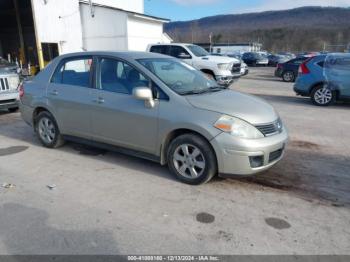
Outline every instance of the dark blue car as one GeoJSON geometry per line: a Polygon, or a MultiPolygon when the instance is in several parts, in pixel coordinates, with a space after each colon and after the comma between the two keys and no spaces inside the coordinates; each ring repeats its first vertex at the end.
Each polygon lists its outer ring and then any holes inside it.
{"type": "Polygon", "coordinates": [[[275,72],[275,76],[283,79],[283,81],[288,82],[294,82],[298,75],[298,71],[299,67],[304,61],[308,59],[307,57],[299,57],[290,60],[284,63],[279,63],[276,68],[275,72]]]}

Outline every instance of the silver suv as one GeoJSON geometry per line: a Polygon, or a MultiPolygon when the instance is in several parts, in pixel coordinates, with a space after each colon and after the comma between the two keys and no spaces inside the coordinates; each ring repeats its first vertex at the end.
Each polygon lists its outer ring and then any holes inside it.
{"type": "Polygon", "coordinates": [[[272,107],[261,99],[233,91],[218,85],[215,81],[209,80],[199,71],[178,59],[158,54],[137,52],[85,52],[60,56],[55,59],[31,81],[25,83],[21,92],[20,108],[24,120],[33,127],[42,144],[49,148],[59,147],[67,140],[78,142],[131,154],[158,162],[163,165],[168,164],[170,170],[181,181],[191,184],[199,184],[207,182],[216,174],[225,175],[250,175],[267,169],[281,160],[287,139],[287,133],[278,115],[272,107]]]}
{"type": "Polygon", "coordinates": [[[6,109],[12,112],[17,111],[18,107],[18,102],[19,98],[18,91],[18,86],[20,81],[19,76],[17,72],[18,66],[14,63],[10,63],[6,60],[0,57],[0,109],[6,109]]]}

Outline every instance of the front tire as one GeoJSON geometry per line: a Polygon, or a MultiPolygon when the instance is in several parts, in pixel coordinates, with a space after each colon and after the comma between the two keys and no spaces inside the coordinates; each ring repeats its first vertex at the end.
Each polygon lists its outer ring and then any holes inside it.
{"type": "Polygon", "coordinates": [[[45,111],[40,113],[39,113],[37,117],[35,119],[35,130],[38,137],[40,141],[43,145],[44,146],[48,148],[57,148],[63,145],[64,144],[64,140],[61,135],[57,124],[54,118],[49,112],[45,111]]]}
{"type": "Polygon", "coordinates": [[[311,95],[311,99],[314,104],[318,106],[328,106],[332,104],[336,101],[336,92],[332,90],[326,85],[325,85],[322,84],[317,86],[312,90],[311,95]]]}
{"type": "Polygon", "coordinates": [[[191,134],[184,134],[174,139],[170,144],[167,155],[169,170],[182,182],[192,185],[199,185],[208,182],[217,172],[217,164],[216,157],[209,143],[203,138],[199,136],[191,134]]]}

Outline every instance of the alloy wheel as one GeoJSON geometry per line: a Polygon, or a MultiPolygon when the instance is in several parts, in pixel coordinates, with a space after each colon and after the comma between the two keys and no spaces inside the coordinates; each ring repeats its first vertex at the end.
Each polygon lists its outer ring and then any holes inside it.
{"type": "Polygon", "coordinates": [[[202,175],[205,169],[206,165],[205,159],[203,154],[199,148],[193,145],[189,144],[183,144],[175,149],[173,156],[173,160],[174,166],[177,172],[184,177],[192,179],[198,177],[202,175]]]}
{"type": "Polygon", "coordinates": [[[324,87],[317,90],[314,95],[314,99],[318,104],[323,105],[327,104],[332,100],[333,96],[332,91],[328,88],[324,87]]]}
{"type": "Polygon", "coordinates": [[[40,137],[45,143],[50,144],[54,141],[56,134],[56,132],[55,127],[53,123],[50,119],[46,117],[41,117],[38,124],[38,129],[40,137]]]}
{"type": "Polygon", "coordinates": [[[288,72],[284,73],[284,80],[287,82],[291,82],[294,78],[294,76],[292,72],[288,72]]]}

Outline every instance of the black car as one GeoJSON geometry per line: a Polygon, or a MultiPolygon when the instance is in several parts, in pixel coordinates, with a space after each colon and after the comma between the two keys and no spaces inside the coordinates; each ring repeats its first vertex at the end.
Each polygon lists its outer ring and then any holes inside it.
{"type": "Polygon", "coordinates": [[[256,66],[260,65],[267,66],[268,64],[268,59],[260,54],[258,53],[251,52],[247,52],[242,55],[242,59],[247,65],[256,66]]]}
{"type": "Polygon", "coordinates": [[[296,78],[298,75],[298,71],[299,67],[302,63],[308,59],[308,57],[300,57],[293,59],[286,62],[277,64],[277,66],[275,72],[275,76],[283,79],[283,81],[288,82],[295,82],[296,78]]]}

